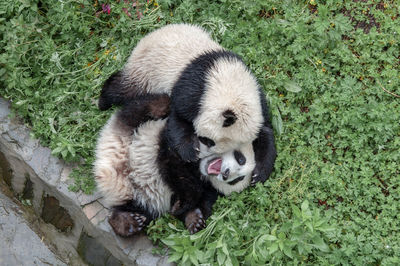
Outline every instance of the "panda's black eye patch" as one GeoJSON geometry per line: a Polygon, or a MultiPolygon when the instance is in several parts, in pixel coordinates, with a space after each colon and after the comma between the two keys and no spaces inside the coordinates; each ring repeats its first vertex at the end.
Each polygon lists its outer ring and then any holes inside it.
{"type": "Polygon", "coordinates": [[[239,151],[235,150],[234,152],[234,156],[239,165],[244,165],[246,162],[246,157],[239,151]]]}
{"type": "Polygon", "coordinates": [[[212,140],[206,137],[199,137],[199,141],[205,145],[209,148],[213,146],[215,146],[215,142],[212,140]]]}

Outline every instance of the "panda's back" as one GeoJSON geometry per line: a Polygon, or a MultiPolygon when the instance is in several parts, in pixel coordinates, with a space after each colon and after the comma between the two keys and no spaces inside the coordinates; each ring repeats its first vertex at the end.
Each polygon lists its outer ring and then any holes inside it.
{"type": "Polygon", "coordinates": [[[209,34],[199,27],[194,25],[182,24],[173,24],[161,28],[147,35],[141,40],[133,51],[124,69],[125,82],[129,83],[133,82],[137,84],[138,93],[148,92],[163,93],[170,93],[175,82],[185,67],[195,58],[207,51],[222,49],[220,45],[213,41],[209,34]]]}
{"type": "Polygon", "coordinates": [[[133,187],[132,193],[135,200],[156,216],[158,216],[170,210],[171,197],[172,192],[166,183],[162,180],[157,161],[159,149],[159,145],[160,133],[165,125],[166,120],[158,120],[156,121],[148,121],[140,126],[133,135],[131,144],[129,147],[129,160],[131,171],[129,175],[129,179],[133,187]]]}

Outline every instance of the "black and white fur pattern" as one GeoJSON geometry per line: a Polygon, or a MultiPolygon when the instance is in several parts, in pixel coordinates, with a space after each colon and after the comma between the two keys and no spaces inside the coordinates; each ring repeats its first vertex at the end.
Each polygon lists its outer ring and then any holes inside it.
{"type": "Polygon", "coordinates": [[[276,155],[273,132],[268,116],[268,109],[264,93],[257,83],[256,79],[238,56],[224,49],[210,37],[208,33],[198,26],[185,24],[171,24],[163,27],[145,36],[136,46],[123,69],[110,77],[104,85],[99,102],[99,108],[103,110],[110,108],[114,104],[120,105],[130,101],[136,97],[148,93],[165,93],[171,95],[171,113],[169,117],[166,136],[169,146],[174,149],[183,161],[192,162],[198,160],[198,140],[196,136],[211,140],[214,145],[210,146],[210,153],[223,153],[236,148],[246,143],[252,142],[256,156],[256,167],[253,174],[253,182],[264,182],[272,171],[276,155]]]}
{"type": "MultiPolygon", "coordinates": [[[[157,112],[161,113],[165,110],[149,110],[148,106],[165,106],[165,101],[161,102],[157,99],[146,100],[131,104],[128,108],[124,108],[112,116],[102,130],[98,139],[96,150],[96,159],[94,165],[94,172],[99,190],[104,197],[105,203],[114,210],[109,221],[115,232],[122,236],[129,236],[140,231],[152,220],[169,211],[173,208],[179,208],[181,203],[175,196],[175,188],[170,186],[164,175],[166,170],[159,163],[160,141],[160,134],[165,126],[166,120],[147,120],[161,116],[153,114],[157,112]],[[137,115],[133,117],[126,117],[133,112],[137,115]],[[146,106],[146,101],[152,103],[146,106]]],[[[211,208],[217,197],[217,191],[227,196],[234,191],[238,192],[250,185],[251,173],[255,165],[254,158],[254,153],[251,145],[245,145],[239,150],[228,152],[219,156],[211,155],[200,160],[201,170],[197,178],[199,181],[201,172],[204,181],[199,188],[201,199],[196,207],[177,216],[184,221],[188,229],[193,233],[205,226],[204,220],[211,214],[211,208]],[[207,174],[207,164],[218,159],[222,161],[221,168],[224,172],[224,179],[207,174]]],[[[201,145],[202,154],[205,154],[205,145],[201,145]]]]}
{"type": "Polygon", "coordinates": [[[229,195],[233,192],[240,192],[250,185],[251,179],[251,174],[255,166],[255,161],[253,148],[251,144],[243,144],[239,149],[227,152],[221,155],[212,154],[201,159],[199,165],[202,176],[205,180],[209,181],[214,188],[223,195],[229,195]],[[219,159],[222,161],[219,174],[210,174],[208,171],[209,164],[219,159]]]}

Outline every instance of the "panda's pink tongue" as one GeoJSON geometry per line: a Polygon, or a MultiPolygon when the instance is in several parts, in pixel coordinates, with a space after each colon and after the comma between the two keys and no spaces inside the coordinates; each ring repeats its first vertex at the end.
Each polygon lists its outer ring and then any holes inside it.
{"type": "Polygon", "coordinates": [[[218,175],[220,172],[222,163],[222,159],[218,158],[219,159],[216,159],[210,163],[207,170],[208,174],[214,174],[218,175]]]}

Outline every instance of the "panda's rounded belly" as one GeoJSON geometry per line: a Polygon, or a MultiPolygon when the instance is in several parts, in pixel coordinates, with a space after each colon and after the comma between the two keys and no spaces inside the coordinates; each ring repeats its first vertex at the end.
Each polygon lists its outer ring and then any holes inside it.
{"type": "Polygon", "coordinates": [[[158,216],[170,210],[172,191],[162,179],[159,170],[157,159],[159,148],[159,136],[161,131],[165,124],[166,120],[160,120],[156,121],[150,121],[143,124],[137,129],[132,138],[132,142],[129,148],[129,160],[131,171],[128,177],[132,185],[132,189],[133,199],[144,207],[155,216],[158,216]]]}

